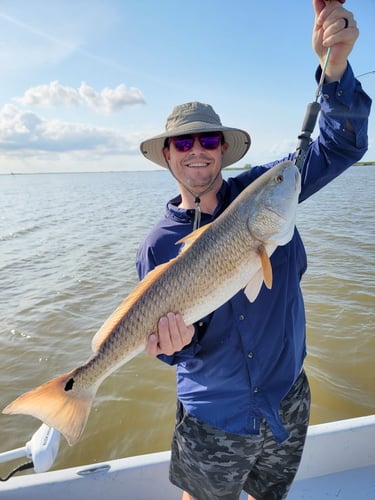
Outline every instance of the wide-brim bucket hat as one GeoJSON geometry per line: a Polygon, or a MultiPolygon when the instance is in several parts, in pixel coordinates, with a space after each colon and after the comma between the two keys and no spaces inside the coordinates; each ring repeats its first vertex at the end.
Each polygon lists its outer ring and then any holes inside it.
{"type": "Polygon", "coordinates": [[[190,102],[175,107],[167,119],[164,132],[142,142],[140,146],[141,151],[146,158],[163,167],[169,167],[163,154],[163,150],[166,138],[182,135],[212,131],[219,131],[223,133],[225,142],[229,145],[223,154],[222,163],[223,168],[239,161],[246,153],[250,147],[251,141],[249,134],[243,130],[235,128],[223,126],[219,116],[210,105],[197,102],[190,102]]]}

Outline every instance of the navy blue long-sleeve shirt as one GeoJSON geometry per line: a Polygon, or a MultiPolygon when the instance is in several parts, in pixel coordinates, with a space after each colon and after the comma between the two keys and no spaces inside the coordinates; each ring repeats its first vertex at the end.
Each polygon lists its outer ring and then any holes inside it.
{"type": "MultiPolygon", "coordinates": [[[[305,313],[300,281],[307,267],[306,253],[297,228],[289,244],[278,247],[271,257],[273,284],[271,291],[263,286],[255,302],[250,303],[242,290],[214,312],[197,323],[192,341],[188,346],[171,356],[161,355],[161,359],[170,364],[176,364],[177,395],[188,413],[224,431],[245,435],[259,433],[260,418],[265,418],[278,442],[287,438],[287,433],[279,418],[280,403],[287,394],[301,371],[306,352],[305,313]]],[[[340,81],[324,85],[319,125],[320,131],[318,138],[311,144],[303,166],[300,202],[316,192],[361,158],[367,149],[367,125],[371,101],[362,89],[349,66],[340,81]]],[[[178,196],[168,202],[165,215],[150,231],[137,252],[137,273],[141,279],[154,267],[176,256],[180,247],[175,243],[192,231],[194,211],[177,208],[182,199],[178,196]]],[[[255,167],[223,182],[217,196],[217,207],[213,215],[203,214],[201,224],[206,224],[217,218],[242,190],[267,169],[286,159],[294,159],[292,155],[271,164],[255,167]]]]}

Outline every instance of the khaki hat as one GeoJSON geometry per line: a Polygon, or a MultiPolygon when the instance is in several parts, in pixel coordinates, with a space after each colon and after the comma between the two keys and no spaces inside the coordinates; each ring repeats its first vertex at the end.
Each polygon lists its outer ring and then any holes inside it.
{"type": "Polygon", "coordinates": [[[249,134],[244,130],[228,127],[224,127],[221,123],[220,117],[216,114],[212,106],[198,102],[190,102],[175,107],[167,119],[165,132],[142,142],[140,146],[141,151],[146,158],[163,167],[169,167],[163,154],[165,139],[171,137],[188,134],[212,131],[219,131],[223,132],[225,141],[229,146],[223,154],[223,160],[222,167],[228,166],[240,160],[246,153],[250,147],[251,141],[249,134]]]}

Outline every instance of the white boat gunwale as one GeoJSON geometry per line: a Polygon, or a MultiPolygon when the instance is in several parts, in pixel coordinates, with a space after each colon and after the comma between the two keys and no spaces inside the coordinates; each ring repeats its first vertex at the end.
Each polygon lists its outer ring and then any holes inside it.
{"type": "MultiPolygon", "coordinates": [[[[375,498],[375,415],[367,416],[310,426],[302,459],[295,481],[288,496],[288,500],[315,500],[321,498],[347,500],[354,498],[357,500],[375,498]]],[[[17,476],[4,483],[0,483],[0,497],[9,500],[17,500],[27,498],[31,500],[42,500],[74,498],[95,500],[105,498],[113,500],[143,500],[147,498],[159,498],[165,500],[177,500],[181,498],[180,490],[169,483],[168,472],[170,451],[154,453],[112,460],[106,462],[30,475],[17,476]]],[[[241,500],[247,497],[242,495],[241,500]]]]}

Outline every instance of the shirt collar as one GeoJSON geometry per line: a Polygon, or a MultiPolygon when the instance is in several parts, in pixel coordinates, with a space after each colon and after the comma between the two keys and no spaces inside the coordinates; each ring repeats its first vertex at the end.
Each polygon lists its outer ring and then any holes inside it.
{"type": "MultiPolygon", "coordinates": [[[[188,209],[180,208],[179,206],[182,200],[180,194],[169,200],[166,206],[166,217],[175,221],[184,223],[189,222],[194,220],[195,209],[188,209]]],[[[206,223],[217,217],[226,207],[226,206],[223,207],[228,191],[228,185],[225,179],[223,182],[217,194],[218,204],[213,215],[202,213],[202,220],[206,223]]]]}

